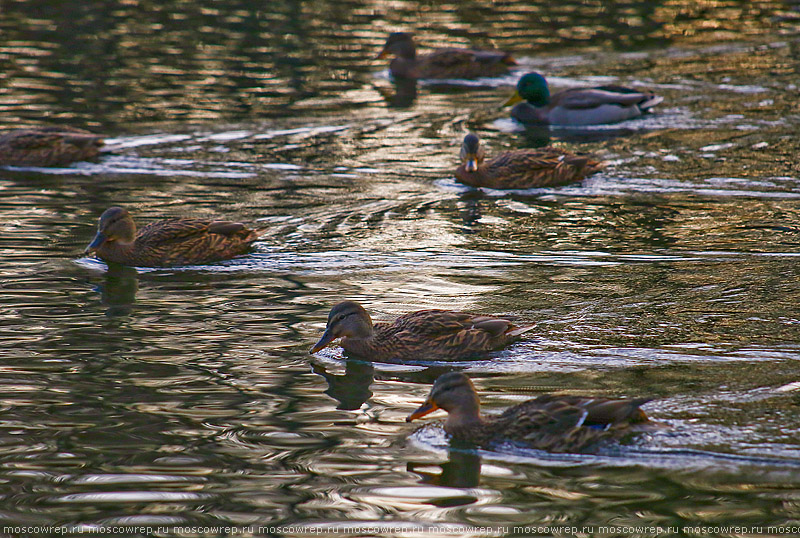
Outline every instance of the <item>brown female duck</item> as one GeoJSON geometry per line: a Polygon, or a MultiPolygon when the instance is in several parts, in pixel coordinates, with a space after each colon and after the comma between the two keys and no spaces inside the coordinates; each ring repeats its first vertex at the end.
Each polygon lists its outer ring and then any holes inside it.
{"type": "Polygon", "coordinates": [[[443,428],[453,439],[483,445],[510,440],[533,448],[555,452],[582,452],[599,441],[618,438],[631,431],[652,429],[654,425],[639,407],[651,398],[625,399],[611,399],[564,395],[544,395],[511,407],[497,417],[487,418],[481,417],[479,400],[471,380],[464,373],[452,372],[441,376],[436,380],[426,402],[406,418],[408,422],[426,415],[437,409],[444,409],[449,414],[443,428]]]}
{"type": "Polygon", "coordinates": [[[578,181],[602,169],[602,163],[554,147],[514,150],[501,153],[488,161],[484,161],[484,152],[477,135],[470,133],[464,139],[460,154],[462,164],[457,168],[455,175],[459,182],[470,186],[497,189],[521,189],[559,186],[578,181]]]}
{"type": "Polygon", "coordinates": [[[9,131],[0,135],[0,165],[11,166],[29,166],[48,167],[65,165],[77,161],[89,160],[96,157],[104,143],[102,137],[83,130],[67,127],[46,127],[31,129],[21,129],[9,131]]]}
{"type": "Polygon", "coordinates": [[[390,65],[390,73],[396,77],[419,79],[424,78],[436,79],[489,77],[507,73],[509,66],[517,64],[510,54],[500,51],[489,51],[451,48],[439,49],[425,55],[417,55],[412,33],[396,32],[390,34],[381,52],[375,59],[382,59],[391,54],[395,56],[390,65]]]}
{"type": "Polygon", "coordinates": [[[148,224],[137,232],[136,226],[128,211],[120,207],[111,207],[100,216],[97,234],[84,252],[93,253],[106,262],[139,267],[164,267],[210,263],[225,260],[247,252],[258,237],[258,232],[247,228],[243,224],[235,222],[194,219],[171,219],[158,221],[148,224]]]}
{"type": "Polygon", "coordinates": [[[453,360],[471,358],[505,346],[534,326],[517,327],[508,320],[487,316],[443,310],[422,310],[403,315],[391,323],[373,323],[367,311],[355,301],[344,301],[335,305],[329,313],[326,330],[318,342],[311,348],[310,353],[316,353],[341,336],[341,345],[349,354],[373,361],[402,360],[453,360]]]}

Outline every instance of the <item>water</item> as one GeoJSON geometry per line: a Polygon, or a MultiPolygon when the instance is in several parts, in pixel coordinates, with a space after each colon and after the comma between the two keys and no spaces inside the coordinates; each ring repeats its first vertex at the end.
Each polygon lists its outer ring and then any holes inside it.
{"type": "Polygon", "coordinates": [[[186,2],[50,4],[10,1],[0,17],[0,105],[3,128],[45,123],[70,124],[109,134],[109,151],[98,161],[57,169],[0,170],[0,342],[0,522],[3,535],[25,535],[18,527],[79,525],[74,534],[102,525],[126,526],[122,535],[148,535],[134,526],[172,528],[149,535],[221,535],[213,527],[236,526],[241,535],[488,535],[469,526],[486,526],[501,534],[576,534],[562,528],[722,526],[790,526],[797,523],[800,479],[798,222],[797,105],[798,4],[789,2],[560,2],[555,5],[400,2],[226,3],[208,7],[186,2]],[[450,446],[436,422],[404,423],[439,373],[464,368],[475,380],[487,413],[548,391],[657,398],[645,410],[666,428],[592,455],[551,455],[510,446],[476,452],[450,446]],[[538,323],[531,337],[486,360],[456,363],[374,364],[345,359],[336,347],[309,357],[332,305],[345,297],[362,301],[378,320],[430,306],[509,315],[538,323]],[[170,216],[234,218],[267,228],[252,255],[212,266],[107,272],[104,264],[81,257],[104,208],[127,205],[139,223],[170,216]],[[521,71],[546,72],[556,88],[600,82],[651,87],[666,98],[651,118],[587,129],[520,129],[499,108],[521,71]],[[489,152],[553,143],[609,161],[607,170],[573,186],[508,193],[465,189],[452,180],[460,143],[467,128],[481,133],[489,152]],[[396,86],[375,56],[389,31],[412,28],[423,46],[492,44],[513,51],[522,67],[507,78],[396,86]]]}

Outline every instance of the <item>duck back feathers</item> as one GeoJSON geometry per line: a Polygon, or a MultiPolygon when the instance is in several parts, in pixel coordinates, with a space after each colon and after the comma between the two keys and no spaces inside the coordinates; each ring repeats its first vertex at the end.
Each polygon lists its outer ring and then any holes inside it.
{"type": "Polygon", "coordinates": [[[95,254],[106,262],[139,267],[165,267],[211,263],[228,259],[247,252],[254,241],[258,240],[259,231],[250,229],[241,223],[228,221],[174,218],[153,222],[137,230],[134,222],[127,210],[120,207],[112,207],[105,211],[100,219],[96,236],[86,250],[95,254]]]}
{"type": "Polygon", "coordinates": [[[315,353],[340,337],[342,348],[350,354],[367,360],[384,361],[453,360],[478,357],[507,345],[532,328],[532,326],[518,327],[508,320],[497,317],[438,309],[422,310],[403,315],[390,322],[373,323],[368,313],[359,304],[352,301],[345,301],[333,306],[329,316],[325,332],[315,346],[311,347],[311,353],[315,353]]]}
{"type": "Polygon", "coordinates": [[[0,165],[13,166],[32,166],[47,167],[64,165],[74,162],[92,159],[96,157],[104,143],[101,136],[79,129],[67,127],[44,127],[45,128],[11,130],[0,135],[0,165]]]}

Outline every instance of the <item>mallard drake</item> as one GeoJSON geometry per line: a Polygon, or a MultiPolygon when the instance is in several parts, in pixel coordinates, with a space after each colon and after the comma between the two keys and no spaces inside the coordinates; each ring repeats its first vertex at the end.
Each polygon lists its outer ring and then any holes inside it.
{"type": "Polygon", "coordinates": [[[518,81],[515,92],[503,106],[517,105],[511,110],[511,117],[523,123],[532,124],[581,125],[614,123],[642,116],[655,106],[663,101],[663,97],[625,87],[612,85],[587,88],[574,88],[563,91],[551,96],[546,79],[538,73],[527,73],[518,81]]]}
{"type": "Polygon", "coordinates": [[[258,239],[258,233],[236,222],[195,219],[171,219],[152,222],[137,231],[135,223],[127,210],[121,207],[111,207],[102,214],[99,221],[97,234],[85,250],[86,254],[95,253],[97,257],[107,262],[140,267],[164,267],[210,263],[225,260],[247,252],[253,242],[258,239]]]}
{"type": "Polygon", "coordinates": [[[490,77],[505,73],[511,65],[517,65],[509,53],[501,51],[489,51],[451,48],[439,49],[424,55],[417,55],[412,33],[395,32],[390,34],[382,50],[375,59],[382,59],[391,54],[395,56],[390,65],[390,72],[394,77],[436,79],[490,77]]]}
{"type": "Polygon", "coordinates": [[[45,127],[39,128],[11,130],[0,135],[0,165],[9,166],[29,166],[48,167],[65,165],[73,162],[91,159],[96,157],[104,143],[102,137],[80,129],[65,127],[45,127]]]}
{"type": "Polygon", "coordinates": [[[422,310],[403,315],[391,323],[373,323],[369,314],[361,305],[353,301],[344,301],[335,305],[329,313],[326,330],[319,341],[311,348],[310,353],[316,353],[341,336],[341,345],[349,354],[371,361],[408,360],[453,360],[471,358],[502,348],[534,326],[517,327],[507,320],[488,316],[443,310],[422,310]]]}
{"type": "Polygon", "coordinates": [[[483,187],[495,189],[522,189],[559,186],[584,179],[588,175],[592,174],[602,169],[602,164],[587,157],[578,156],[567,151],[552,147],[506,151],[485,162],[483,149],[478,136],[471,133],[465,136],[461,149],[460,156],[462,163],[456,170],[455,175],[459,182],[474,187],[483,187]]]}
{"type": "Polygon", "coordinates": [[[486,418],[481,416],[479,399],[470,378],[461,372],[451,372],[442,375],[436,380],[426,401],[406,418],[407,422],[420,418],[440,408],[448,412],[448,417],[444,425],[445,432],[455,440],[468,442],[484,446],[508,440],[550,452],[582,452],[598,441],[620,437],[627,432],[648,429],[647,425],[654,426],[640,407],[652,398],[624,399],[611,399],[566,395],[544,395],[511,407],[496,417],[486,418]]]}

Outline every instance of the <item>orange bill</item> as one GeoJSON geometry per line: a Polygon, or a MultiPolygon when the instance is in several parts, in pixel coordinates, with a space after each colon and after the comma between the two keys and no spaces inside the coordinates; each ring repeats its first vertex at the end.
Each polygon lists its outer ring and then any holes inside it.
{"type": "Polygon", "coordinates": [[[418,408],[413,412],[406,418],[406,422],[410,422],[414,420],[422,417],[440,408],[434,403],[429,398],[418,408]]]}

